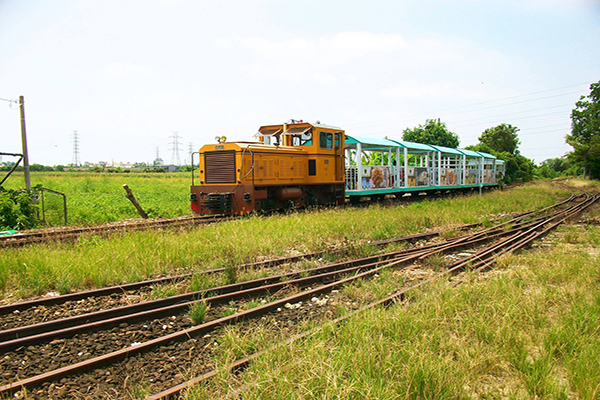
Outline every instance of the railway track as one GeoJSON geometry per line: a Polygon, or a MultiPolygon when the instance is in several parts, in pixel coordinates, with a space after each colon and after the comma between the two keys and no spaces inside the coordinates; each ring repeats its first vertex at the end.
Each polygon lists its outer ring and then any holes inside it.
{"type": "MultiPolygon", "coordinates": [[[[574,196],[568,200],[534,213],[524,214],[490,228],[444,241],[407,249],[385,252],[374,256],[340,262],[306,270],[289,272],[164,299],[90,313],[41,323],[0,330],[0,352],[5,355],[1,362],[4,372],[0,379],[0,394],[16,394],[38,397],[75,397],[86,388],[93,390],[101,385],[104,390],[122,390],[123,382],[119,380],[118,375],[133,368],[147,368],[151,365],[193,365],[196,359],[209,359],[214,336],[219,329],[225,326],[270,315],[278,315],[303,301],[319,301],[341,287],[361,279],[367,279],[389,268],[404,268],[438,254],[457,253],[467,248],[478,250],[454,262],[443,274],[459,270],[467,266],[474,269],[485,268],[499,255],[522,248],[595,202],[597,196],[574,196]],[[195,326],[187,316],[186,311],[201,303],[208,309],[206,321],[195,326]],[[232,305],[255,300],[256,306],[227,315],[222,312],[232,305]]],[[[150,384],[152,391],[161,393],[157,398],[173,396],[186,386],[195,382],[198,378],[189,379],[166,372],[162,381],[155,375],[150,384]],[[167,387],[175,381],[179,384],[176,389],[167,387]]],[[[214,366],[208,363],[194,369],[195,374],[209,377],[214,366]]],[[[399,300],[404,295],[400,292],[373,305],[399,300]]],[[[415,240],[416,236],[388,241],[380,245],[406,240],[415,240]]],[[[13,313],[20,308],[4,308],[5,312],[13,313]]],[[[278,264],[272,260],[263,263],[267,267],[278,264]]]]}
{"type": "MultiPolygon", "coordinates": [[[[315,334],[327,327],[334,326],[369,309],[381,306],[386,306],[403,301],[405,294],[430,282],[446,275],[458,272],[468,266],[477,272],[490,267],[498,256],[518,250],[528,245],[562,223],[578,214],[596,202],[600,197],[596,195],[588,198],[579,205],[570,208],[549,218],[542,222],[513,235],[474,254],[466,259],[455,263],[434,276],[398,291],[384,298],[368,304],[341,317],[337,318],[317,327],[293,336],[272,346],[239,359],[217,370],[213,369],[182,383],[171,387],[155,395],[148,396],[147,400],[159,400],[176,399],[187,389],[195,385],[201,384],[215,377],[219,371],[229,371],[240,370],[259,357],[279,347],[285,346],[293,342],[315,334]]],[[[559,204],[561,205],[574,199],[574,195],[566,201],[559,204]]],[[[459,280],[455,284],[459,284],[463,281],[459,280]]],[[[551,207],[556,208],[559,203],[551,207]]]]}
{"type": "Polygon", "coordinates": [[[65,241],[74,240],[81,236],[92,235],[107,236],[119,232],[132,231],[151,228],[156,229],[161,228],[180,227],[214,223],[222,220],[227,217],[187,215],[185,216],[172,218],[140,219],[126,220],[100,225],[85,227],[62,227],[56,228],[34,229],[21,232],[14,234],[0,236],[0,249],[4,248],[19,247],[27,245],[46,242],[65,241]]]}
{"type": "MultiPolygon", "coordinates": [[[[0,249],[19,247],[34,244],[61,241],[72,241],[82,236],[89,235],[108,236],[119,232],[140,230],[150,228],[155,229],[199,225],[213,223],[227,219],[236,218],[229,216],[204,216],[191,214],[183,216],[171,218],[139,219],[124,220],[105,224],[85,227],[61,227],[34,229],[24,231],[13,234],[0,236],[0,249]]],[[[421,201],[420,197],[415,197],[415,199],[405,201],[421,201]]],[[[366,206],[368,203],[362,203],[366,206]]]]}

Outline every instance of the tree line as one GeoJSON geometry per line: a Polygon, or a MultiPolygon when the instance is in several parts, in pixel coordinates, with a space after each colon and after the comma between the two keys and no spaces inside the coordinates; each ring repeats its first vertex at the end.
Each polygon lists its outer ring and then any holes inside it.
{"type": "MultiPolygon", "coordinates": [[[[529,181],[536,178],[546,179],[564,176],[574,176],[581,175],[595,179],[600,179],[600,82],[591,84],[589,96],[581,96],[571,114],[572,127],[571,134],[566,136],[566,142],[573,147],[573,151],[562,157],[545,160],[538,166],[530,159],[521,154],[519,149],[520,141],[518,137],[519,128],[507,123],[502,123],[498,125],[484,130],[475,145],[467,146],[466,149],[485,152],[504,160],[506,169],[505,182],[529,181]]],[[[459,138],[457,134],[449,130],[444,122],[439,119],[427,119],[425,124],[414,128],[408,128],[403,131],[403,140],[455,148],[459,147],[459,138]]]]}

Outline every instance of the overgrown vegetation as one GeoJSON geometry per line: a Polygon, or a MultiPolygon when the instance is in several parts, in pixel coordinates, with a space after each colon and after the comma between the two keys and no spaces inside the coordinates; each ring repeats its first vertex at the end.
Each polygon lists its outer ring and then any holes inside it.
{"type": "Polygon", "coordinates": [[[0,252],[0,289],[4,294],[22,297],[42,294],[60,287],[75,290],[141,280],[159,274],[175,274],[185,271],[191,272],[247,262],[264,257],[275,257],[297,252],[317,251],[340,245],[394,237],[424,231],[433,227],[448,227],[453,225],[480,221],[491,216],[534,209],[552,204],[559,197],[567,197],[571,191],[560,187],[541,184],[507,191],[496,191],[480,195],[464,196],[409,204],[399,203],[391,206],[379,205],[347,209],[338,208],[263,217],[253,216],[182,231],[178,229],[130,232],[104,238],[94,236],[81,238],[75,243],[59,243],[16,249],[6,249],[0,252]]]}
{"type": "Polygon", "coordinates": [[[34,228],[40,224],[38,217],[38,208],[31,203],[31,197],[26,190],[7,190],[0,186],[0,231],[5,230],[18,230],[34,228]]]}
{"type": "Polygon", "coordinates": [[[567,143],[574,147],[574,151],[568,155],[570,159],[574,164],[583,168],[592,178],[596,179],[600,178],[600,82],[590,84],[590,95],[581,97],[571,115],[572,125],[571,134],[567,135],[567,143]]]}
{"type": "MultiPolygon", "coordinates": [[[[232,396],[247,399],[279,398],[284,399],[328,398],[345,399],[599,399],[600,393],[600,300],[597,284],[600,279],[600,226],[561,227],[553,239],[553,246],[502,257],[497,266],[486,274],[465,273],[458,287],[446,278],[436,280],[409,294],[405,303],[362,313],[333,328],[328,328],[308,338],[268,352],[252,362],[245,371],[233,377],[223,370],[210,384],[189,390],[186,398],[190,400],[232,396]],[[578,243],[571,244],[568,233],[579,237],[578,243]]],[[[240,338],[243,348],[235,341],[223,343],[219,350],[230,357],[216,356],[222,364],[271,346],[262,339],[264,332],[258,327],[253,332],[235,331],[235,338],[240,338]]],[[[352,288],[360,296],[370,293],[381,296],[396,288],[389,286],[389,279],[382,277],[352,288]]]]}
{"type": "Polygon", "coordinates": [[[544,160],[535,170],[534,174],[537,179],[552,179],[562,177],[578,176],[583,175],[584,171],[582,167],[576,165],[566,156],[544,160]]]}
{"type": "Polygon", "coordinates": [[[199,324],[203,323],[207,313],[208,309],[207,302],[201,301],[192,304],[189,309],[188,315],[194,324],[199,324]]]}

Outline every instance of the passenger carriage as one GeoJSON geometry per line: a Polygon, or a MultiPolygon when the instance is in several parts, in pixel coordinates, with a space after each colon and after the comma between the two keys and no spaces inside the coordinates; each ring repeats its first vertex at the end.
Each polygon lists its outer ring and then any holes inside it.
{"type": "Polygon", "coordinates": [[[387,195],[401,197],[410,194],[429,193],[454,190],[471,190],[497,186],[504,173],[504,162],[487,153],[387,139],[380,139],[347,135],[343,129],[334,126],[292,120],[290,123],[260,127],[254,142],[227,142],[225,137],[217,137],[218,143],[204,145],[198,153],[197,169],[192,172],[191,209],[200,214],[243,214],[255,211],[281,209],[311,205],[339,205],[344,203],[346,198],[355,203],[362,198],[380,199],[387,195]]]}

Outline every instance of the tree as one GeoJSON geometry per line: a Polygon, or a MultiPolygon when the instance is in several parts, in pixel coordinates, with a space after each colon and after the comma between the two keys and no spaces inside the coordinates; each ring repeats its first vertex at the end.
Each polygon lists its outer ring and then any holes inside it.
{"type": "Polygon", "coordinates": [[[449,131],[445,123],[443,123],[438,119],[427,119],[425,125],[420,125],[417,127],[412,129],[408,128],[403,131],[403,140],[413,142],[456,148],[459,146],[459,138],[457,134],[449,131]]]}
{"type": "Polygon", "coordinates": [[[576,108],[572,110],[571,117],[572,122],[571,127],[571,134],[566,136],[566,142],[573,147],[574,151],[568,155],[573,163],[584,168],[584,171],[589,172],[591,178],[596,179],[600,178],[600,82],[590,84],[590,94],[587,96],[581,96],[580,100],[576,103],[576,108]]]}
{"type": "Polygon", "coordinates": [[[485,130],[479,138],[479,144],[466,147],[467,149],[489,153],[505,161],[505,182],[509,184],[516,181],[529,181],[533,179],[535,167],[533,161],[520,154],[517,146],[521,143],[518,139],[517,133],[520,129],[504,123],[499,125],[485,130]]]}
{"type": "Polygon", "coordinates": [[[479,138],[479,142],[498,152],[506,152],[510,154],[518,154],[517,149],[520,142],[517,135],[519,129],[509,124],[503,123],[499,125],[485,130],[479,138]]]}
{"type": "Polygon", "coordinates": [[[570,167],[570,165],[569,160],[565,157],[560,157],[556,158],[553,158],[547,159],[540,165],[545,166],[554,171],[560,174],[562,174],[566,172],[570,167]]]}

